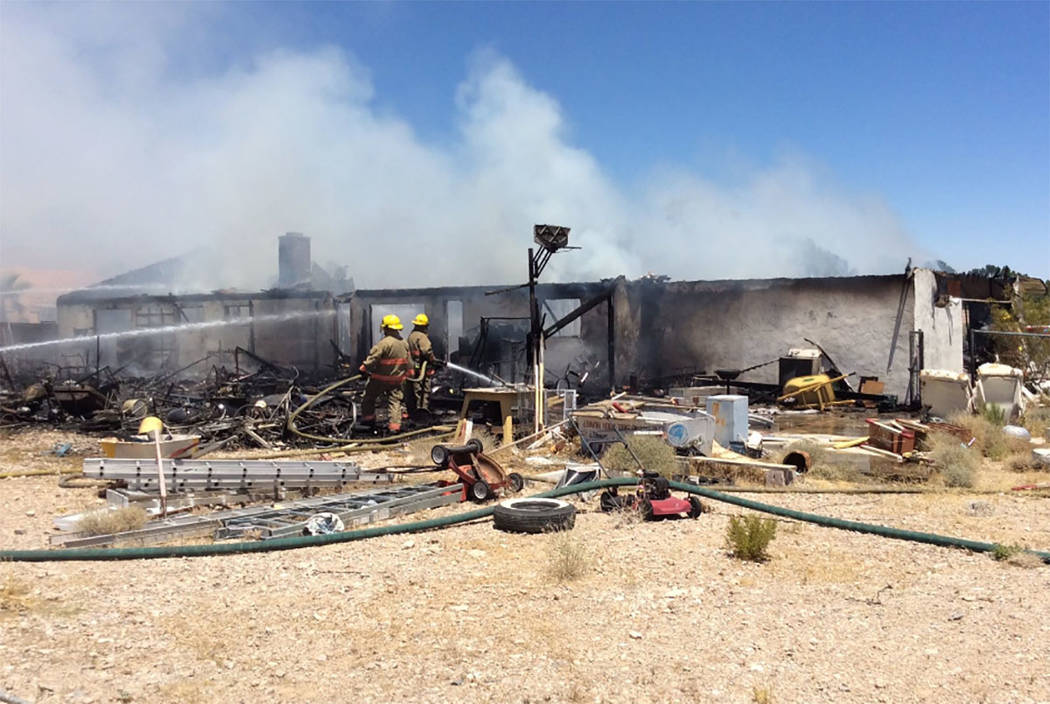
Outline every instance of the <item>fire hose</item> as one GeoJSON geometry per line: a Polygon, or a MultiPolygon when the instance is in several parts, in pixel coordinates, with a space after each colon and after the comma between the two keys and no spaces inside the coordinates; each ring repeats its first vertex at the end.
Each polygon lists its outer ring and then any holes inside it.
{"type": "MultiPolygon", "coordinates": [[[[494,510],[493,505],[460,514],[402,524],[382,526],[329,534],[280,538],[264,541],[200,545],[163,546],[128,548],[88,548],[45,550],[0,550],[0,561],[37,562],[70,561],[95,561],[195,557],[269,552],[342,543],[377,537],[438,529],[491,517],[494,510]]],[[[991,543],[835,518],[763,503],[690,484],[671,482],[670,487],[676,490],[748,509],[823,526],[889,538],[980,552],[994,552],[998,546],[991,543]]],[[[631,486],[639,483],[637,478],[626,477],[587,482],[541,493],[534,496],[552,498],[617,486],[631,486]]],[[[1050,563],[1050,551],[1028,551],[1044,562],[1050,563]]]]}
{"type": "MultiPolygon", "coordinates": [[[[361,379],[362,375],[358,374],[332,383],[317,393],[311,396],[288,416],[286,427],[292,433],[305,439],[334,444],[347,443],[347,438],[320,436],[302,431],[297,428],[295,422],[300,414],[328,396],[331,392],[348,383],[361,379]]],[[[387,448],[392,442],[399,442],[405,438],[430,432],[436,429],[443,430],[445,426],[432,427],[385,437],[380,440],[367,443],[353,443],[337,448],[330,448],[322,451],[353,452],[387,448]]],[[[425,360],[421,365],[419,377],[407,377],[406,381],[417,382],[423,380],[427,371],[427,363],[425,360]]],[[[310,450],[303,454],[310,454],[318,450],[310,450]]],[[[448,435],[447,431],[438,437],[448,435]]]]}
{"type": "MultiPolygon", "coordinates": [[[[360,379],[362,375],[359,374],[334,382],[312,396],[304,403],[294,410],[288,417],[286,424],[287,429],[294,434],[302,438],[329,443],[343,443],[347,439],[316,435],[300,431],[295,424],[296,418],[304,411],[308,409],[336,389],[346,384],[360,379]]],[[[356,409],[354,415],[356,421],[356,409]]]]}

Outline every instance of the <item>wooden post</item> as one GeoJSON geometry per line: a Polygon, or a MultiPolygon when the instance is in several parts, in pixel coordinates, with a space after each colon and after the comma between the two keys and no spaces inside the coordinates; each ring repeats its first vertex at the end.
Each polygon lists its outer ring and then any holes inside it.
{"type": "Polygon", "coordinates": [[[163,472],[163,464],[162,453],[160,443],[160,430],[153,430],[158,476],[162,517],[166,517],[167,513],[167,508],[166,499],[167,495],[165,478],[163,472]]]}

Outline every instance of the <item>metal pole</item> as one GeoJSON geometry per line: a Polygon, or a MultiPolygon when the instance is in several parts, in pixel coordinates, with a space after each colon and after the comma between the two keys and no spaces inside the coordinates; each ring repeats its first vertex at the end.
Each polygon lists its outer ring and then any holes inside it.
{"type": "Polygon", "coordinates": [[[975,342],[976,338],[974,329],[970,326],[969,331],[969,335],[970,369],[969,369],[971,380],[973,382],[976,378],[976,355],[975,342]]]}
{"type": "Polygon", "coordinates": [[[536,363],[535,348],[538,324],[538,310],[536,296],[536,275],[534,257],[534,249],[528,248],[528,268],[529,308],[530,326],[528,350],[528,364],[533,365],[536,363]]]}
{"type": "Polygon", "coordinates": [[[528,340],[528,347],[529,361],[533,370],[534,392],[534,432],[538,432],[542,426],[542,363],[541,354],[542,344],[536,293],[536,286],[537,270],[533,248],[528,248],[530,330],[528,340]]]}
{"type": "Polygon", "coordinates": [[[903,315],[909,291],[909,284],[911,283],[910,270],[911,258],[909,257],[904,274],[904,280],[899,301],[891,342],[886,372],[889,373],[891,369],[903,315]]]}

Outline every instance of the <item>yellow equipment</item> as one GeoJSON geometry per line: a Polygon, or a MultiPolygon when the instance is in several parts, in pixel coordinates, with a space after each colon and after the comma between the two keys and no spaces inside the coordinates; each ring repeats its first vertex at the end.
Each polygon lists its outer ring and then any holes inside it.
{"type": "Polygon", "coordinates": [[[138,431],[139,434],[146,435],[152,432],[156,432],[159,436],[163,429],[163,422],[158,417],[152,416],[146,416],[140,423],[138,431]]]}
{"type": "Polygon", "coordinates": [[[782,395],[777,399],[780,403],[792,397],[797,406],[803,408],[816,406],[822,410],[828,405],[840,405],[851,401],[837,401],[832,384],[852,375],[852,373],[834,378],[830,378],[825,374],[820,374],[809,376],[792,378],[784,384],[782,395]]]}
{"type": "Polygon", "coordinates": [[[413,325],[418,326],[429,326],[429,320],[428,316],[424,313],[420,313],[415,317],[413,321],[413,325]]]}
{"type": "Polygon", "coordinates": [[[400,330],[404,328],[398,316],[393,314],[389,314],[382,317],[381,327],[396,330],[400,330]]]}

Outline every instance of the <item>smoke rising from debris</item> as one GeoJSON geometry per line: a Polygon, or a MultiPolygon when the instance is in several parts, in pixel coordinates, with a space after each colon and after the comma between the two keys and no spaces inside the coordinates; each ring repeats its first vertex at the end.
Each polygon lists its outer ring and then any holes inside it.
{"type": "Polygon", "coordinates": [[[572,145],[567,121],[555,98],[526,83],[508,60],[492,53],[475,57],[456,95],[459,134],[453,144],[428,144],[403,120],[378,107],[367,70],[338,48],[269,51],[231,62],[221,71],[177,70],[171,46],[186,38],[210,5],[5,5],[2,29],[2,213],[0,217],[0,261],[5,268],[75,262],[106,277],[204,246],[218,247],[219,279],[191,287],[271,286],[276,272],[277,236],[292,229],[312,236],[315,260],[345,263],[360,287],[420,286],[459,283],[512,283],[523,279],[533,223],[548,222],[572,226],[572,243],[585,249],[553,258],[545,280],[585,280],[653,272],[679,279],[698,279],[900,272],[908,255],[922,257],[900,221],[880,198],[842,192],[804,158],[786,157],[725,185],[687,168],[661,167],[636,192],[613,181],[594,156],[572,145]]]}

